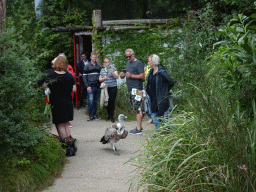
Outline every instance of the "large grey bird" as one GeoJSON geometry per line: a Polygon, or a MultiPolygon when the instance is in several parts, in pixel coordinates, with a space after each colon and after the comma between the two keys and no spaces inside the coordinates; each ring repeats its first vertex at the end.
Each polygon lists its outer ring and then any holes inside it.
{"type": "Polygon", "coordinates": [[[106,129],[105,134],[101,139],[100,142],[102,142],[102,144],[105,144],[110,143],[115,155],[117,154],[117,150],[115,146],[116,143],[121,139],[125,139],[127,137],[128,133],[127,129],[126,131],[125,128],[124,123],[124,119],[128,117],[122,114],[121,113],[118,117],[119,121],[120,122],[116,124],[111,126],[106,129]]]}

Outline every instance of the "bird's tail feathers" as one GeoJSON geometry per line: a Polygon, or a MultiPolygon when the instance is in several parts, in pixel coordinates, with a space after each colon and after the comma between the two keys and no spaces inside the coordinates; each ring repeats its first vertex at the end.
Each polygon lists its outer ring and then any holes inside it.
{"type": "Polygon", "coordinates": [[[103,136],[100,141],[101,142],[103,143],[101,144],[105,144],[109,142],[108,140],[105,140],[105,136],[103,136]]]}

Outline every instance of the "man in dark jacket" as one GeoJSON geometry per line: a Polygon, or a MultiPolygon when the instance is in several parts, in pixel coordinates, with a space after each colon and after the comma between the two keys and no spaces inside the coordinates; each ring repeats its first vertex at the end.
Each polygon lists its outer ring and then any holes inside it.
{"type": "Polygon", "coordinates": [[[91,54],[91,62],[88,63],[84,68],[83,81],[84,83],[87,88],[88,106],[90,107],[88,108],[89,114],[89,119],[86,121],[91,121],[95,119],[95,120],[99,120],[102,118],[100,118],[96,115],[97,111],[97,104],[100,94],[101,91],[100,86],[99,77],[101,68],[99,64],[98,65],[96,61],[97,57],[97,54],[93,52],[91,54]]]}
{"type": "Polygon", "coordinates": [[[87,59],[87,57],[85,53],[82,53],[81,56],[82,60],[77,64],[79,75],[80,79],[81,77],[80,83],[81,81],[81,97],[80,104],[81,106],[85,105],[85,102],[87,94],[87,88],[83,82],[82,78],[84,71],[84,67],[90,62],[87,59]]]}
{"type": "Polygon", "coordinates": [[[167,115],[169,112],[170,103],[169,102],[169,95],[170,89],[174,86],[174,82],[163,66],[159,64],[160,60],[158,56],[154,54],[148,58],[148,63],[150,67],[152,67],[148,74],[147,79],[146,91],[150,98],[151,104],[151,112],[152,110],[151,118],[153,118],[154,124],[157,128],[160,122],[158,117],[167,115]]]}

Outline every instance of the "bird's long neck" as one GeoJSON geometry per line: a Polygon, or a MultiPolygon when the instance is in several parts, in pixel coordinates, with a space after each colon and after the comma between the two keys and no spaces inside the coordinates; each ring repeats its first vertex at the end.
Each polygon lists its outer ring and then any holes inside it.
{"type": "Polygon", "coordinates": [[[119,118],[119,123],[122,125],[124,125],[124,121],[120,119],[119,118]]]}

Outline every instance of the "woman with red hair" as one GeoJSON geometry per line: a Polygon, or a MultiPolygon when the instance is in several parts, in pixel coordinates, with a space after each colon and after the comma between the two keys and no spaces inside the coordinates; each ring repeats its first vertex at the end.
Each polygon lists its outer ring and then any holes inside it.
{"type": "Polygon", "coordinates": [[[54,72],[50,73],[47,79],[47,84],[50,89],[51,93],[50,94],[50,98],[52,114],[52,120],[54,125],[55,123],[60,138],[65,141],[66,140],[70,138],[71,138],[71,133],[69,125],[69,121],[73,120],[74,111],[73,106],[71,92],[75,92],[76,91],[76,87],[75,82],[73,76],[69,73],[67,71],[68,66],[68,62],[66,58],[62,56],[58,56],[53,62],[53,66],[54,72]]]}

